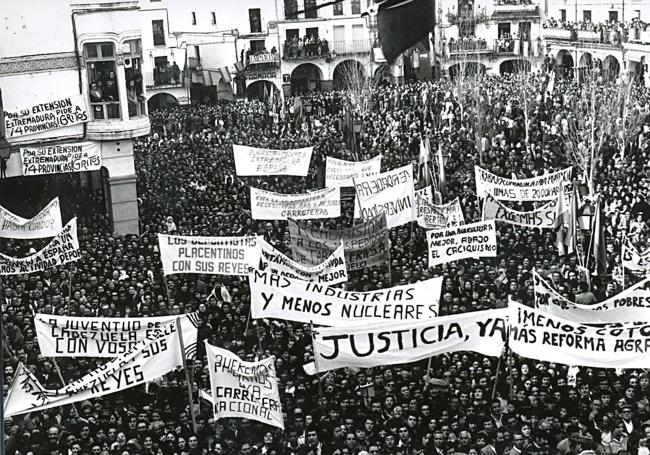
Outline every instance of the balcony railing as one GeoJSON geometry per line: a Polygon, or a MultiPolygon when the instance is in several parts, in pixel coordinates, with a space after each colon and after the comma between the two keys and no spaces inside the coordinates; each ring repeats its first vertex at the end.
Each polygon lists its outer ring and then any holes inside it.
{"type": "Polygon", "coordinates": [[[120,107],[120,102],[97,102],[95,103],[91,103],[91,107],[93,112],[93,116],[94,120],[104,120],[119,119],[121,118],[120,107]]]}
{"type": "Polygon", "coordinates": [[[369,53],[371,48],[369,40],[354,40],[350,41],[344,40],[346,41],[334,41],[333,52],[339,55],[354,54],[365,53],[369,53]]]}
{"type": "Polygon", "coordinates": [[[369,40],[343,40],[330,43],[326,42],[304,44],[300,46],[293,43],[289,43],[285,44],[283,58],[285,60],[294,60],[309,59],[326,58],[330,57],[334,58],[338,55],[346,55],[366,53],[371,53],[371,45],[369,40]]]}
{"type": "Polygon", "coordinates": [[[192,70],[201,71],[202,69],[201,62],[200,58],[194,57],[188,57],[188,67],[192,70]]]}
{"type": "Polygon", "coordinates": [[[631,42],[650,42],[650,32],[642,32],[636,29],[631,29],[621,33],[616,30],[611,30],[604,28],[597,30],[577,30],[569,28],[543,28],[543,35],[545,39],[551,39],[576,42],[576,44],[585,45],[599,45],[620,46],[624,43],[631,42]]]}
{"type": "Polygon", "coordinates": [[[262,64],[275,63],[279,63],[280,57],[278,53],[274,53],[266,52],[267,53],[262,53],[254,55],[249,56],[248,64],[251,65],[262,64]]]}
{"type": "Polygon", "coordinates": [[[183,87],[183,78],[182,73],[175,75],[170,71],[162,71],[154,69],[153,72],[144,72],[145,80],[147,88],[158,88],[183,87]]]}
{"type": "Polygon", "coordinates": [[[534,14],[538,12],[538,5],[533,4],[529,1],[515,1],[512,0],[508,1],[501,1],[495,2],[494,7],[494,14],[517,13],[523,13],[534,14]]]}
{"type": "Polygon", "coordinates": [[[444,43],[446,55],[453,59],[458,59],[468,55],[483,55],[488,56],[492,54],[507,54],[518,55],[524,57],[529,57],[533,51],[530,41],[525,40],[505,39],[506,38],[492,41],[479,40],[469,41],[455,41],[444,43]]]}

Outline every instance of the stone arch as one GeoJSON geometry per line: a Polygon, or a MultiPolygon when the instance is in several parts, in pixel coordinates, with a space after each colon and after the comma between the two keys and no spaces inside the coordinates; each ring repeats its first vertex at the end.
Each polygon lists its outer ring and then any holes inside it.
{"type": "Polygon", "coordinates": [[[323,77],[323,73],[319,66],[312,63],[303,63],[294,68],[291,74],[291,88],[292,94],[303,93],[320,90],[323,77]]]}
{"type": "Polygon", "coordinates": [[[616,79],[619,75],[620,71],[620,64],[618,60],[615,56],[609,55],[603,59],[602,64],[602,75],[604,80],[612,81],[616,79]]]}
{"type": "Polygon", "coordinates": [[[248,99],[255,99],[266,100],[274,93],[274,97],[279,96],[279,90],[273,82],[265,79],[261,79],[253,82],[249,84],[246,88],[246,95],[248,99]]]}
{"type": "Polygon", "coordinates": [[[509,59],[502,62],[499,67],[499,74],[511,74],[523,72],[527,73],[531,72],[531,64],[529,60],[523,59],[509,59]]]}
{"type": "Polygon", "coordinates": [[[562,77],[572,78],[573,76],[574,60],[570,52],[565,49],[561,49],[558,53],[556,59],[556,75],[562,77]]]}
{"type": "Polygon", "coordinates": [[[484,64],[477,62],[467,62],[465,63],[457,63],[449,67],[449,77],[453,80],[464,74],[468,76],[473,76],[479,74],[486,74],[487,68],[484,64]]]}
{"type": "Polygon", "coordinates": [[[161,92],[154,95],[149,98],[147,102],[148,111],[151,112],[158,109],[163,109],[171,106],[175,106],[179,105],[179,100],[174,96],[170,94],[165,92],[161,92]]]}
{"type": "Polygon", "coordinates": [[[332,78],[334,87],[336,89],[343,89],[350,85],[351,80],[363,80],[367,77],[365,69],[363,64],[357,60],[353,59],[346,59],[337,64],[334,69],[332,78]]]}

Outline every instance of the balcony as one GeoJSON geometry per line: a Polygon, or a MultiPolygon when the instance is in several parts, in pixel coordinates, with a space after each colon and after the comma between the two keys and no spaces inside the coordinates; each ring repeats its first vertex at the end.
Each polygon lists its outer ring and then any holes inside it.
{"type": "Polygon", "coordinates": [[[187,60],[187,64],[189,69],[193,71],[202,71],[202,67],[200,58],[194,57],[188,57],[187,60]]]}
{"type": "Polygon", "coordinates": [[[531,53],[534,52],[529,41],[516,40],[510,39],[501,39],[490,41],[481,40],[469,41],[454,41],[447,43],[443,43],[445,53],[449,58],[454,60],[466,58],[469,56],[476,57],[483,56],[487,58],[508,55],[525,57],[532,57],[531,53]]]}
{"type": "Polygon", "coordinates": [[[304,45],[299,45],[296,43],[287,43],[284,47],[283,60],[302,60],[335,58],[339,56],[361,54],[367,54],[371,52],[371,46],[369,41],[365,40],[349,40],[335,41],[329,44],[325,39],[321,42],[317,43],[311,43],[304,45]]]}
{"type": "Polygon", "coordinates": [[[532,15],[539,15],[539,10],[538,5],[534,4],[530,1],[526,1],[510,0],[504,1],[500,0],[496,3],[495,1],[493,13],[497,15],[501,15],[513,13],[517,14],[532,15]]]}
{"type": "Polygon", "coordinates": [[[180,87],[184,87],[182,73],[175,77],[173,73],[169,71],[162,71],[157,68],[152,71],[143,73],[147,89],[156,89],[180,87]]]}
{"type": "Polygon", "coordinates": [[[369,53],[371,48],[370,42],[367,40],[354,40],[350,41],[335,41],[332,52],[333,54],[342,55],[356,54],[369,53]]]}
{"type": "Polygon", "coordinates": [[[274,64],[279,65],[280,57],[278,53],[264,52],[266,53],[262,53],[251,55],[249,55],[248,60],[248,65],[269,64],[274,64]]]}

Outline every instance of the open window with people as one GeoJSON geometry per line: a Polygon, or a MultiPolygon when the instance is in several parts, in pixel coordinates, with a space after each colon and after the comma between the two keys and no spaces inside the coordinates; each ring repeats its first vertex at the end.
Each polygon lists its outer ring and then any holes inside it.
{"type": "Polygon", "coordinates": [[[116,65],[115,48],[112,43],[91,43],[84,46],[89,87],[90,102],[94,120],[102,120],[121,119],[119,96],[119,90],[116,72],[116,65]]]}
{"type": "Polygon", "coordinates": [[[146,98],[143,92],[143,83],[141,49],[141,44],[140,40],[129,40],[122,43],[122,48],[126,86],[129,118],[139,117],[147,114],[146,109],[146,98]]]}

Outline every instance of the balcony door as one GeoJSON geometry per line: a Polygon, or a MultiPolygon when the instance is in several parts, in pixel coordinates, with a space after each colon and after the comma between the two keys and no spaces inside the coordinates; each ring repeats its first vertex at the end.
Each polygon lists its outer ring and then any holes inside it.
{"type": "Polygon", "coordinates": [[[333,47],[336,53],[341,54],[345,53],[345,26],[343,25],[333,26],[333,47]]]}

